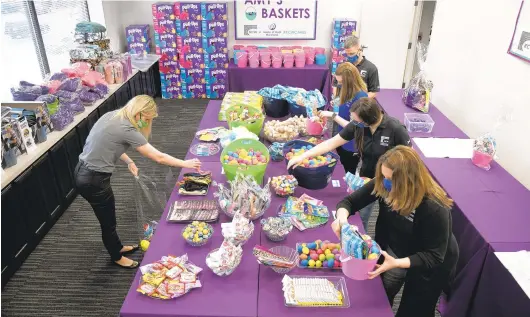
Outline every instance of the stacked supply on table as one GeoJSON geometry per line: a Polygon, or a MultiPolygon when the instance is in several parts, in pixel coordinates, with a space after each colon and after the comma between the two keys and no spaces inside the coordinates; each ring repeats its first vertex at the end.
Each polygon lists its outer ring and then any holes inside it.
{"type": "Polygon", "coordinates": [[[161,56],[159,62],[159,66],[161,81],[161,88],[162,98],[167,99],[179,99],[183,97],[180,80],[177,46],[176,21],[176,16],[174,12],[174,4],[169,2],[160,2],[152,4],[152,11],[155,36],[156,54],[161,56]]]}
{"type": "Polygon", "coordinates": [[[261,110],[263,105],[263,97],[259,95],[256,91],[246,91],[242,93],[227,92],[224,97],[222,102],[220,111],[218,117],[218,121],[227,121],[226,110],[233,106],[240,105],[252,107],[261,110]]]}
{"type": "Polygon", "coordinates": [[[331,70],[332,74],[335,74],[336,69],[340,63],[341,63],[345,60],[344,43],[346,38],[353,35],[357,35],[357,23],[355,20],[346,18],[335,18],[332,23],[333,23],[332,40],[331,70]]]}
{"type": "Polygon", "coordinates": [[[204,56],[206,93],[207,98],[216,99],[223,98],[227,91],[227,72],[229,60],[228,51],[228,40],[227,35],[228,31],[227,12],[227,3],[201,3],[202,20],[202,44],[204,56]]]}
{"type": "Polygon", "coordinates": [[[131,25],[126,27],[126,34],[128,51],[130,54],[141,55],[145,55],[151,53],[151,49],[150,26],[147,24],[140,24],[136,25],[131,25]]]}

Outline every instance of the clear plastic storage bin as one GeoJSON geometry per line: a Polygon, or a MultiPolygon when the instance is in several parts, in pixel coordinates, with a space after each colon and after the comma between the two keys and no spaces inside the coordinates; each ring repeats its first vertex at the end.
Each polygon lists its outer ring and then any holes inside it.
{"type": "Polygon", "coordinates": [[[417,113],[405,113],[405,118],[404,122],[406,127],[409,132],[431,133],[435,123],[431,116],[427,114],[417,113]]]}

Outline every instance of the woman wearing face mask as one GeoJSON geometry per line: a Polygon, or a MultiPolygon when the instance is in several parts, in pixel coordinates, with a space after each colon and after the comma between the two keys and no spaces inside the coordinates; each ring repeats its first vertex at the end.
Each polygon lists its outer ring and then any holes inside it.
{"type": "Polygon", "coordinates": [[[137,268],[139,263],[123,256],[138,249],[138,245],[123,246],[116,231],[115,199],[110,182],[110,178],[119,159],[125,163],[132,174],[138,176],[138,168],[125,152],[132,147],[146,157],[158,163],[174,167],[194,168],[199,169],[202,163],[196,159],[183,161],[161,152],[148,143],[153,119],[158,116],[156,103],[150,96],[141,95],[133,98],[121,109],[107,113],[98,120],[91,130],[87,139],[75,171],[75,182],[80,195],[89,202],[101,226],[103,242],[114,263],[125,268],[137,268]]]}
{"type": "MultiPolygon", "coordinates": [[[[350,110],[353,103],[359,99],[364,97],[368,97],[366,85],[362,79],[357,68],[352,64],[347,62],[339,65],[336,71],[335,77],[339,85],[340,106],[338,106],[338,112],[323,111],[319,113],[323,117],[332,118],[334,121],[334,135],[340,132],[346,126],[350,119],[350,110]]],[[[359,159],[353,140],[337,148],[337,153],[339,154],[341,163],[346,171],[355,175],[359,159]]]]}
{"type": "Polygon", "coordinates": [[[374,202],[379,203],[379,215],[377,221],[375,240],[383,250],[381,260],[385,260],[368,274],[371,279],[381,274],[384,286],[391,306],[395,296],[405,283],[402,299],[396,317],[423,317],[434,316],[436,304],[442,291],[448,284],[453,274],[458,258],[459,249],[452,231],[451,209],[453,202],[432,178],[418,155],[411,147],[397,146],[387,152],[379,159],[375,178],[358,190],[347,197],[337,205],[337,216],[331,227],[339,238],[342,225],[346,224],[349,216],[365,206],[374,202]]]}
{"type": "MultiPolygon", "coordinates": [[[[348,142],[354,140],[361,160],[360,177],[374,178],[378,159],[386,152],[397,145],[410,145],[410,139],[407,131],[398,119],[389,116],[382,112],[375,99],[369,98],[361,98],[351,105],[351,121],[349,122],[337,116],[333,119],[345,128],[339,134],[328,140],[318,145],[301,155],[290,160],[288,164],[288,168],[295,167],[301,164],[304,159],[320,155],[344,145],[348,142]]],[[[367,230],[370,216],[373,208],[373,203],[362,209],[360,213],[363,223],[364,229],[367,230]]]]}

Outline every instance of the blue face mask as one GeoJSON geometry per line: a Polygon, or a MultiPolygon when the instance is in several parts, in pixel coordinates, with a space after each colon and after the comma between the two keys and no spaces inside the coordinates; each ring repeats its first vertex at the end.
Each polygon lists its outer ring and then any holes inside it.
{"type": "Polygon", "coordinates": [[[359,122],[355,120],[351,119],[353,120],[349,121],[357,127],[362,129],[366,127],[366,126],[363,122],[359,122]]]}
{"type": "Polygon", "coordinates": [[[383,185],[386,190],[390,192],[392,188],[392,181],[390,179],[384,178],[383,181],[383,185]]]}
{"type": "Polygon", "coordinates": [[[338,83],[337,86],[338,89],[341,89],[342,88],[342,84],[340,83],[338,83]]]}
{"type": "Polygon", "coordinates": [[[355,64],[358,61],[359,57],[358,55],[353,55],[355,56],[348,56],[347,58],[348,62],[353,63],[351,64],[355,64]]]}

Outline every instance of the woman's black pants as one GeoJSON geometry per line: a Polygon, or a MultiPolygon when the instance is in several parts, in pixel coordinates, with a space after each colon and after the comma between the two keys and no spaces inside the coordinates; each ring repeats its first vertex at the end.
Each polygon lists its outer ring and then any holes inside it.
{"type": "Polygon", "coordinates": [[[75,184],[81,196],[89,202],[101,226],[102,238],[104,244],[111,257],[112,262],[120,260],[122,256],[120,252],[123,247],[116,230],[115,198],[110,183],[111,173],[105,173],[93,171],[87,168],[85,162],[79,161],[75,171],[75,184]]]}
{"type": "Polygon", "coordinates": [[[345,150],[341,147],[339,147],[335,150],[337,150],[337,154],[339,155],[341,164],[342,164],[345,170],[345,172],[349,172],[354,175],[356,174],[357,167],[360,160],[360,156],[356,153],[350,152],[346,150],[345,150]]]}

